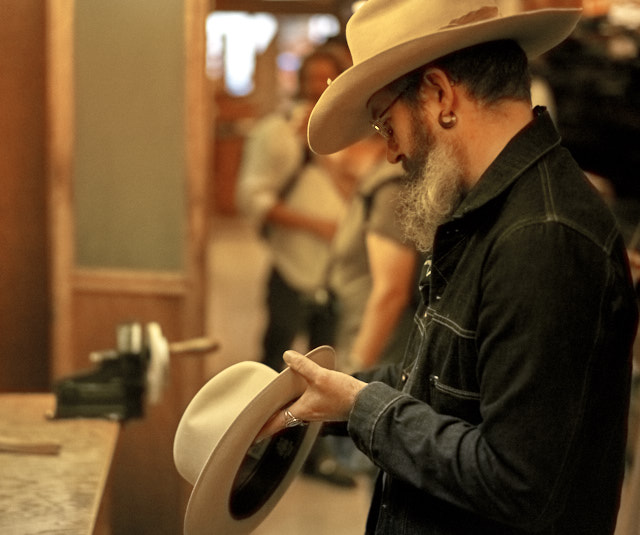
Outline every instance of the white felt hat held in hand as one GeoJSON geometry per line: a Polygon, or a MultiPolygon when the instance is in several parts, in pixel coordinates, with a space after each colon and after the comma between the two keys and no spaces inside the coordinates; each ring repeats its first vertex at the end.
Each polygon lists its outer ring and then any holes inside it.
{"type": "MultiPolygon", "coordinates": [[[[308,425],[289,428],[276,436],[253,445],[256,435],[273,414],[289,405],[303,393],[306,387],[304,380],[288,368],[279,373],[261,363],[248,361],[230,366],[209,380],[194,397],[186,409],[177,428],[174,443],[174,460],[178,471],[193,487],[185,515],[184,530],[185,535],[217,534],[222,535],[247,534],[257,527],[275,506],[303,464],[316,438],[321,424],[317,422],[308,425]]],[[[324,368],[334,369],[335,364],[335,352],[330,346],[322,346],[305,355],[324,368]]]]}

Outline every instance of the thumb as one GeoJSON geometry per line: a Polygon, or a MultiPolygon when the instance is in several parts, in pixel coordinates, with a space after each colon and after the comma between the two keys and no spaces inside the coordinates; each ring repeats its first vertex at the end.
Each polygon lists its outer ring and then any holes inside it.
{"type": "Polygon", "coordinates": [[[309,380],[313,378],[317,370],[318,365],[314,362],[300,353],[292,350],[288,350],[283,355],[283,359],[285,362],[292,370],[301,375],[306,379],[309,380]]]}

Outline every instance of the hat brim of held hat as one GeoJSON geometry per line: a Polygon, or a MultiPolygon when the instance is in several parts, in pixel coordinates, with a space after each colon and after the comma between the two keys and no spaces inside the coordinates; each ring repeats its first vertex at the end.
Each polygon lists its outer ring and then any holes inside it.
{"type": "MultiPolygon", "coordinates": [[[[304,380],[288,368],[280,373],[273,371],[273,378],[247,403],[213,448],[195,483],[187,506],[184,524],[184,535],[218,534],[223,535],[248,534],[259,525],[275,506],[301,468],[316,438],[320,428],[319,422],[287,429],[275,436],[254,446],[255,436],[272,415],[301,396],[307,386],[304,380]]],[[[240,383],[243,375],[257,370],[257,375],[264,374],[266,366],[255,362],[243,362],[230,367],[211,379],[210,383],[217,379],[224,380],[230,389],[240,383]],[[219,378],[226,372],[230,373],[227,378],[219,378]]],[[[305,355],[324,368],[333,369],[335,365],[335,352],[330,346],[322,346],[305,355]]],[[[182,448],[178,440],[189,441],[188,432],[181,432],[179,425],[176,435],[176,448],[182,448]]],[[[196,405],[204,400],[197,400],[199,393],[205,395],[206,384],[190,403],[196,405]]]]}
{"type": "Polygon", "coordinates": [[[489,41],[508,39],[516,40],[531,59],[551,49],[569,36],[580,18],[581,9],[564,8],[560,9],[547,9],[517,14],[449,28],[401,43],[381,53],[352,66],[331,82],[318,101],[311,114],[308,127],[308,139],[311,149],[318,154],[329,154],[338,151],[371,134],[370,117],[366,107],[369,100],[376,92],[403,75],[421,66],[458,50],[489,41]]]}

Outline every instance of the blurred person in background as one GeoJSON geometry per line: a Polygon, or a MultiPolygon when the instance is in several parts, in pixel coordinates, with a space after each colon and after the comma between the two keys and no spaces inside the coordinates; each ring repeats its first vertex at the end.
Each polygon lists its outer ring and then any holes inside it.
{"type": "Polygon", "coordinates": [[[328,273],[328,287],[336,295],[339,305],[339,315],[336,345],[338,368],[345,372],[372,367],[381,362],[396,362],[400,360],[410,331],[417,302],[417,275],[419,255],[415,248],[404,236],[400,220],[399,208],[402,174],[398,168],[386,161],[386,147],[380,136],[371,136],[335,154],[325,157],[321,162],[335,174],[342,172],[357,178],[357,187],[335,237],[328,273]]]}
{"type": "MultiPolygon", "coordinates": [[[[399,213],[402,174],[398,168],[386,161],[386,146],[381,137],[375,134],[335,154],[318,159],[332,174],[345,173],[357,179],[357,187],[335,237],[328,269],[327,286],[336,297],[338,305],[338,324],[336,340],[337,370],[349,373],[355,370],[370,368],[382,363],[396,363],[401,361],[419,299],[417,290],[418,276],[422,256],[404,236],[399,213]]],[[[367,457],[354,447],[353,442],[343,436],[331,439],[332,448],[340,462],[354,472],[374,477],[376,468],[367,457]]]]}
{"type": "Polygon", "coordinates": [[[237,204],[241,212],[249,217],[261,232],[270,251],[272,266],[268,279],[267,298],[268,321],[263,340],[262,362],[277,370],[282,369],[282,355],[300,333],[308,336],[310,346],[333,344],[335,336],[335,317],[332,300],[324,288],[324,280],[330,247],[337,225],[344,213],[350,192],[350,185],[341,183],[315,162],[306,142],[306,132],[309,113],[327,85],[327,80],[335,78],[341,71],[341,64],[332,53],[316,51],[305,58],[299,70],[299,95],[291,108],[284,113],[275,112],[260,120],[250,132],[244,149],[237,194],[237,204]]]}
{"type": "MultiPolygon", "coordinates": [[[[301,336],[309,348],[335,344],[337,320],[335,299],[324,286],[331,245],[337,226],[343,215],[354,185],[344,181],[344,177],[332,175],[318,165],[308,147],[306,139],[307,124],[311,109],[327,86],[327,81],[336,78],[343,69],[343,60],[328,51],[316,50],[304,59],[299,70],[299,94],[292,106],[283,112],[277,111],[261,119],[252,129],[245,144],[238,183],[237,204],[241,212],[252,220],[267,244],[271,259],[266,291],[267,325],[263,336],[261,361],[278,371],[283,367],[282,354],[301,336]]],[[[350,473],[338,464],[321,439],[316,444],[303,470],[307,474],[341,486],[351,486],[355,483],[350,473]]]]}

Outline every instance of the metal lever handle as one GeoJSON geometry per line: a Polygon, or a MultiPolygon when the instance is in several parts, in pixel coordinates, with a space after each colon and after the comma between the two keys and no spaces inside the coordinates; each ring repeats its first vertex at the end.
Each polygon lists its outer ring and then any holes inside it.
{"type": "Polygon", "coordinates": [[[219,342],[206,337],[200,337],[178,342],[169,343],[169,351],[171,355],[179,355],[199,353],[207,353],[218,350],[220,346],[219,342]]]}

